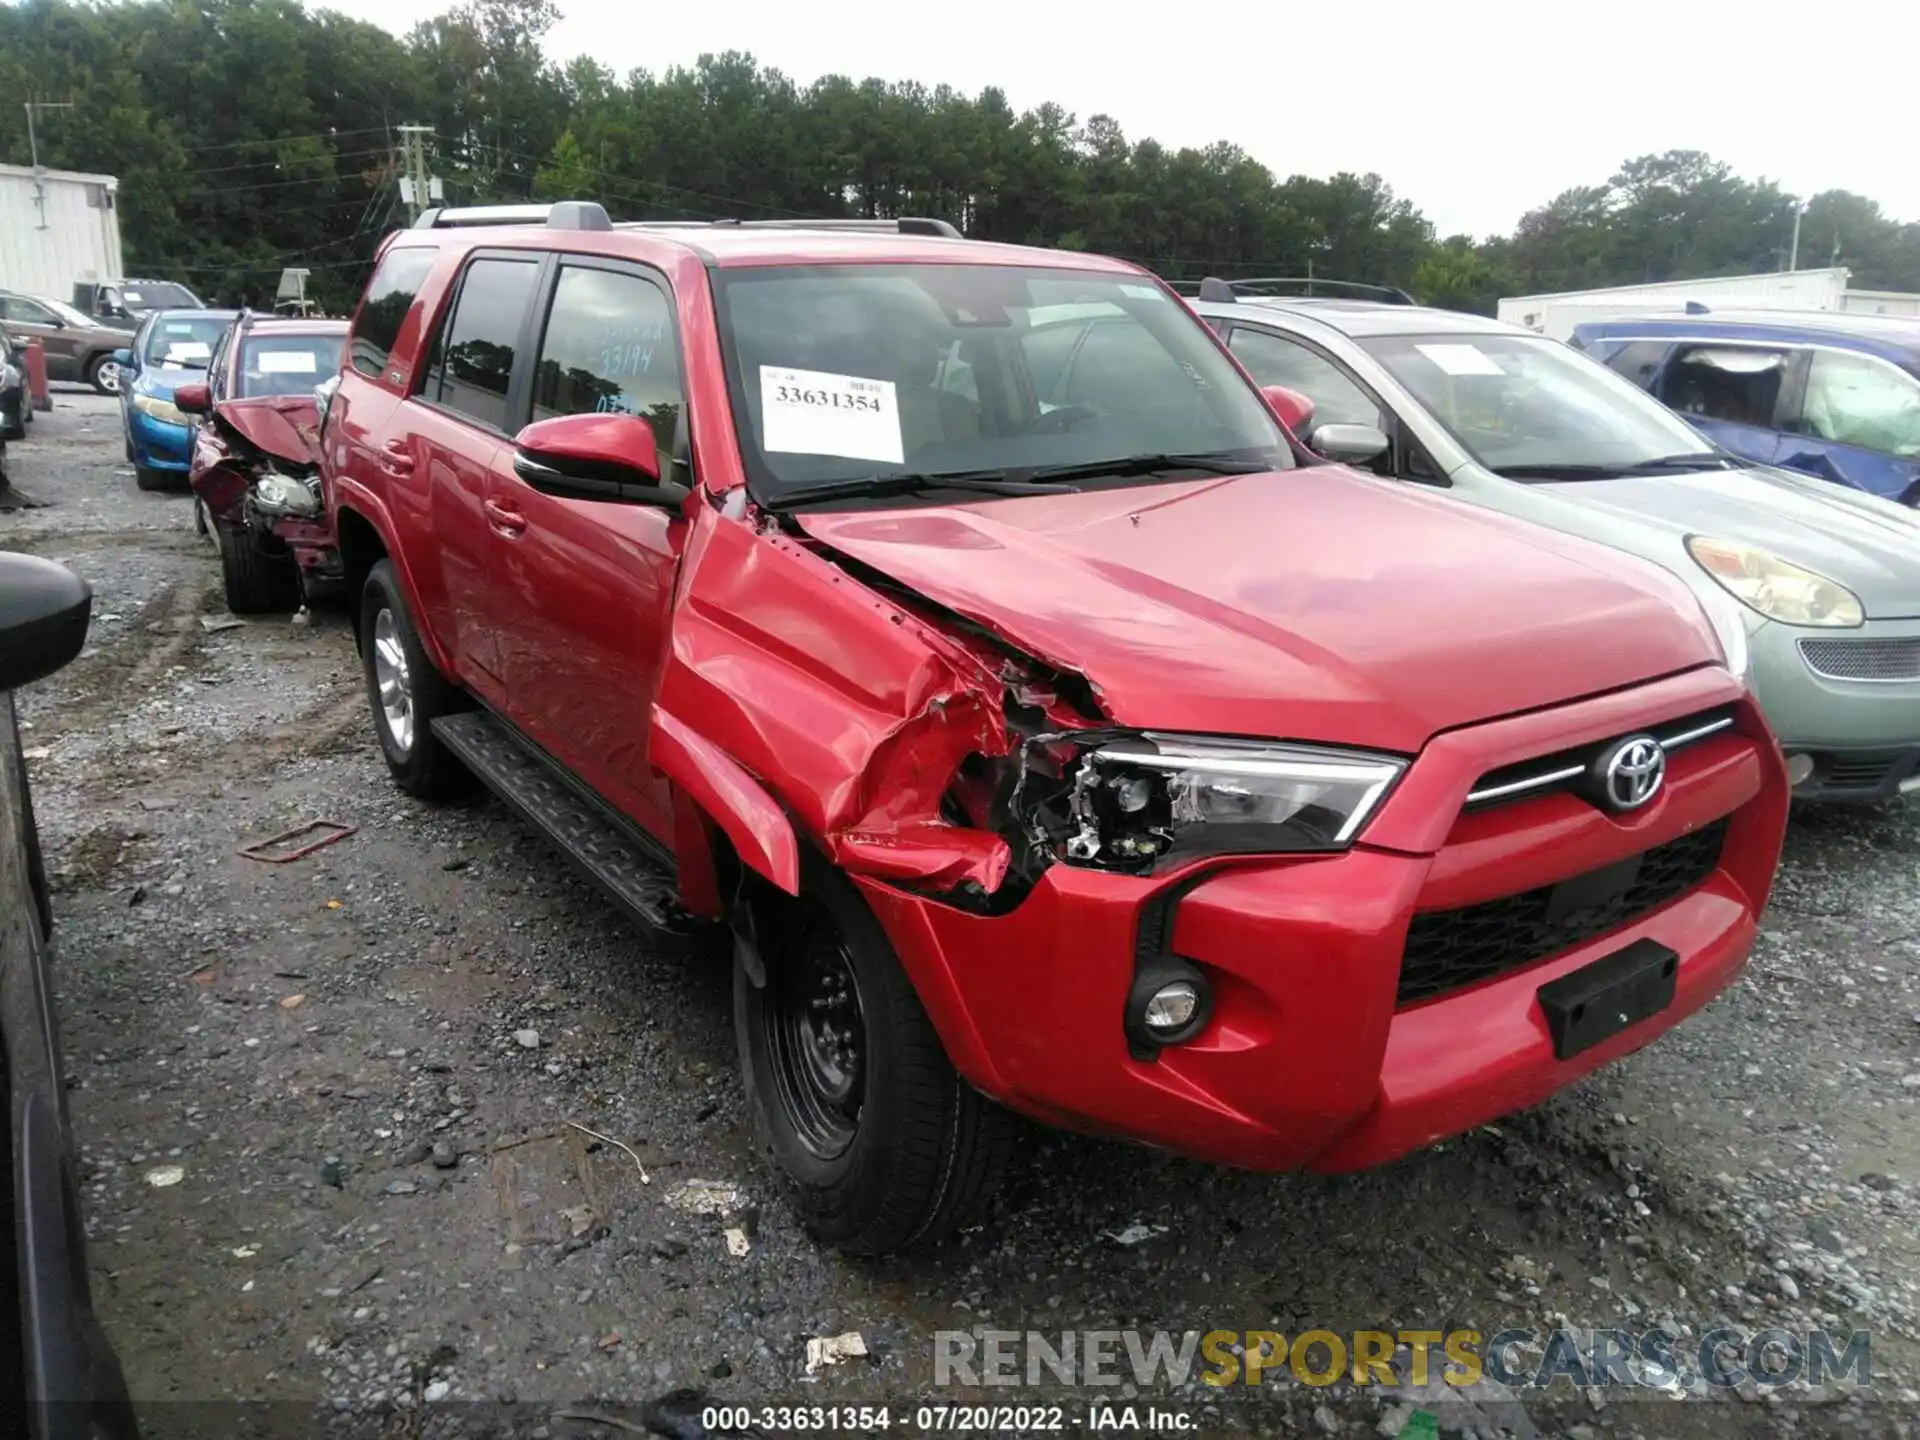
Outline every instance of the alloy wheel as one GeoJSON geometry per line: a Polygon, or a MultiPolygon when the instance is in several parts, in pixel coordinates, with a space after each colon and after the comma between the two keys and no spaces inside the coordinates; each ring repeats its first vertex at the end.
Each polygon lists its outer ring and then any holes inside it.
{"type": "Polygon", "coordinates": [[[414,738],[414,713],[409,662],[393,611],[383,606],[376,615],[372,639],[374,671],[380,709],[392,744],[401,755],[410,754],[414,738]]]}

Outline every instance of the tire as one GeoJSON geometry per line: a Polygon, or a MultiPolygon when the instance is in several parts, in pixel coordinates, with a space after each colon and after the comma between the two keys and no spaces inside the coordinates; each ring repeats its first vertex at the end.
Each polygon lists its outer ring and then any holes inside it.
{"type": "Polygon", "coordinates": [[[851,1254],[883,1255],[932,1245],[979,1216],[989,1203],[1012,1148],[1017,1121],[978,1093],[955,1070],[877,920],[844,877],[821,861],[808,865],[799,901],[773,900],[793,910],[757,928],[767,946],[765,987],[756,986],[739,958],[734,965],[735,1032],[757,1139],[779,1164],[790,1202],[813,1237],[851,1254]],[[836,1016],[859,1035],[855,1047],[841,1046],[828,1078],[851,1083],[816,1089],[802,1077],[820,1050],[821,1020],[836,1016]],[[854,1097],[838,1105],[820,1103],[831,1088],[854,1097]],[[850,992],[857,1004],[849,1026],[843,997],[850,992]]]}
{"type": "Polygon", "coordinates": [[[376,736],[396,784],[407,793],[426,800],[450,799],[470,792],[474,777],[432,732],[432,720],[467,709],[465,695],[436,669],[424,650],[390,561],[383,558],[372,567],[363,586],[360,614],[361,655],[376,736]],[[404,715],[390,710],[383,696],[383,685],[397,680],[404,715]]]}
{"type": "Polygon", "coordinates": [[[23,392],[16,412],[7,415],[0,423],[0,439],[17,441],[26,439],[27,417],[30,413],[30,405],[23,392]]]}
{"type": "Polygon", "coordinates": [[[118,395],[120,387],[120,368],[112,359],[111,352],[95,356],[88,361],[85,372],[86,382],[97,392],[104,395],[118,395]]]}
{"type": "Polygon", "coordinates": [[[136,464],[134,468],[136,487],[143,492],[160,492],[170,490],[173,486],[173,477],[167,472],[136,464]]]}
{"type": "Polygon", "coordinates": [[[287,562],[264,552],[249,537],[225,526],[218,526],[216,532],[221,559],[225,598],[230,611],[235,614],[267,613],[280,608],[286,587],[282,572],[287,562]]]}

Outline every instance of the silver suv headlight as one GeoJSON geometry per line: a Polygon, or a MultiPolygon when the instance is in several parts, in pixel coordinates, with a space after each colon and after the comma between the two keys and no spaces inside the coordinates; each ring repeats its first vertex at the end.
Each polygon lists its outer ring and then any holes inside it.
{"type": "Polygon", "coordinates": [[[1072,823],[1062,857],[1072,863],[1124,868],[1149,867],[1160,860],[1219,853],[1333,851],[1351,845],[1408,765],[1404,759],[1370,752],[1150,732],[1109,741],[1084,753],[1072,779],[1067,809],[1072,823]]]}
{"type": "Polygon", "coordinates": [[[1840,628],[1858,627],[1864,623],[1864,609],[1858,597],[1843,585],[1753,545],[1692,534],[1685,542],[1690,555],[1710,576],[1739,601],[1768,618],[1788,624],[1840,628]]]}

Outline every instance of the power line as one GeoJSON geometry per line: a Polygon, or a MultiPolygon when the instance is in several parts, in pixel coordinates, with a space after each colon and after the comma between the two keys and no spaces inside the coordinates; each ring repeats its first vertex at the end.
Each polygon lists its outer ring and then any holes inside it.
{"type": "Polygon", "coordinates": [[[325,163],[390,153],[387,146],[379,146],[351,151],[333,152],[288,162],[269,157],[258,160],[207,169],[194,168],[191,172],[195,178],[250,170],[256,170],[268,166],[280,167],[284,165],[296,166],[319,165],[325,163]]]}
{"type": "MultiPolygon", "coordinates": [[[[653,191],[690,196],[732,208],[744,208],[792,218],[812,218],[802,212],[779,206],[720,195],[642,178],[621,176],[582,162],[570,167],[594,177],[623,198],[645,203],[644,197],[628,191],[623,193],[611,180],[626,186],[639,185],[653,191]]],[[[554,163],[551,157],[543,158],[499,147],[490,147],[495,154],[520,161],[537,169],[551,167],[554,163]]]]}
{"type": "MultiPolygon", "coordinates": [[[[228,195],[245,194],[249,195],[295,186],[310,186],[355,183],[367,183],[360,174],[356,174],[304,177],[255,185],[242,185],[206,190],[189,190],[177,192],[181,198],[196,198],[207,199],[228,195]]],[[[377,186],[382,182],[371,182],[377,186]]]]}
{"type": "Polygon", "coordinates": [[[189,154],[201,153],[254,146],[267,146],[319,139],[334,139],[342,137],[382,133],[385,127],[372,126],[352,129],[327,131],[304,135],[286,136],[216,143],[208,145],[182,148],[182,153],[189,154]]]}

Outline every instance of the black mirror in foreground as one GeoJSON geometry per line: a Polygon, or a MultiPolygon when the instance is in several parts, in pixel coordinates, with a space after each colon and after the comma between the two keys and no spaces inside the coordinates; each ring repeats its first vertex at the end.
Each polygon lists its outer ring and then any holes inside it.
{"type": "Polygon", "coordinates": [[[0,691],[14,690],[52,674],[76,658],[84,644],[90,620],[92,594],[89,586],[69,569],[42,558],[16,553],[0,553],[0,691]]]}
{"type": "Polygon", "coordinates": [[[535,490],[560,497],[677,508],[689,492],[683,485],[661,481],[657,445],[651,424],[643,417],[628,414],[586,413],[551,418],[529,424],[516,435],[515,474],[535,490]]]}

